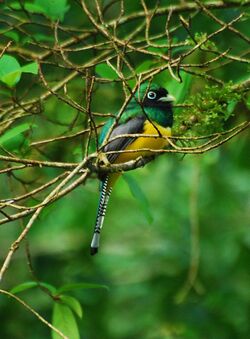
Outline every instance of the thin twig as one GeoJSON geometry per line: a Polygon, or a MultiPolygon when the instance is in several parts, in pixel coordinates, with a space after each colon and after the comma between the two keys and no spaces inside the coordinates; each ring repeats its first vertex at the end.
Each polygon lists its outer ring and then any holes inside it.
{"type": "Polygon", "coordinates": [[[0,293],[8,296],[14,299],[23,306],[43,323],[47,326],[52,330],[58,334],[58,335],[64,339],[69,339],[69,337],[65,336],[60,330],[55,327],[44,318],[30,306],[25,302],[21,299],[15,295],[5,290],[1,289],[0,288],[0,293]]]}

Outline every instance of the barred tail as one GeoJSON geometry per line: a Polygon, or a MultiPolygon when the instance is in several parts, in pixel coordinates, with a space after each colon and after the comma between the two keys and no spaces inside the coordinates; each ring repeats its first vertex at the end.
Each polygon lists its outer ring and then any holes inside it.
{"type": "Polygon", "coordinates": [[[111,192],[112,188],[108,188],[108,177],[106,177],[102,184],[98,208],[96,221],[94,231],[93,237],[91,243],[90,251],[91,255],[94,255],[98,252],[100,239],[100,235],[103,224],[104,219],[108,202],[111,192]]]}

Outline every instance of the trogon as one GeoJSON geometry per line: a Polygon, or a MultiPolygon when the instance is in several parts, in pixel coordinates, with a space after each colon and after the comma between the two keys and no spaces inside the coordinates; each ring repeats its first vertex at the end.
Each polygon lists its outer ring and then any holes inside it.
{"type": "MultiPolygon", "coordinates": [[[[114,118],[109,119],[103,127],[99,137],[99,141],[103,153],[112,152],[106,155],[108,162],[112,164],[117,164],[124,163],[128,161],[136,159],[140,156],[144,157],[151,155],[150,150],[160,150],[168,145],[167,137],[171,136],[171,129],[173,122],[173,115],[172,104],[174,97],[168,93],[166,89],[154,83],[145,83],[140,85],[135,94],[134,94],[117,122],[114,118]],[[122,136],[128,134],[140,134],[141,136],[122,136]],[[154,134],[154,138],[149,136],[154,134]]],[[[92,256],[98,252],[100,239],[100,234],[103,224],[109,198],[113,187],[116,181],[122,173],[110,173],[101,177],[100,194],[99,202],[93,238],[92,239],[90,252],[92,256]]]]}

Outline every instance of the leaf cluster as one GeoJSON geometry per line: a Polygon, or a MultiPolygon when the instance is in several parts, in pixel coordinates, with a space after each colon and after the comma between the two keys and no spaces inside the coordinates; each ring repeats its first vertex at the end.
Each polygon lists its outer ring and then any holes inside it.
{"type": "MultiPolygon", "coordinates": [[[[32,288],[38,288],[49,295],[53,301],[53,308],[52,325],[67,337],[71,339],[80,339],[79,331],[76,319],[76,316],[81,319],[83,315],[82,307],[79,301],[74,297],[64,293],[67,292],[76,290],[97,289],[95,288],[107,289],[107,286],[98,284],[86,283],[72,283],[66,284],[58,288],[50,284],[43,282],[27,281],[16,286],[11,289],[10,294],[16,294],[28,290],[32,288]]],[[[62,337],[58,333],[52,330],[52,339],[59,339],[62,337]]]]}
{"type": "Polygon", "coordinates": [[[176,133],[181,134],[186,133],[189,135],[194,135],[198,136],[207,135],[217,132],[224,132],[227,125],[227,121],[233,117],[237,103],[244,99],[244,95],[235,91],[234,85],[230,82],[221,87],[217,85],[211,86],[206,85],[204,89],[198,93],[193,93],[192,97],[184,102],[188,107],[184,109],[176,115],[176,123],[175,127],[176,133]]]}

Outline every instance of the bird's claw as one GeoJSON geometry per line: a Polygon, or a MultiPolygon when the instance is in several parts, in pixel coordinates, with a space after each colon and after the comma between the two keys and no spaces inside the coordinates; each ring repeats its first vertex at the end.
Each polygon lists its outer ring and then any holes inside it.
{"type": "Polygon", "coordinates": [[[97,164],[100,166],[109,166],[110,164],[109,160],[107,158],[106,154],[102,152],[98,154],[97,160],[97,164]]]}

